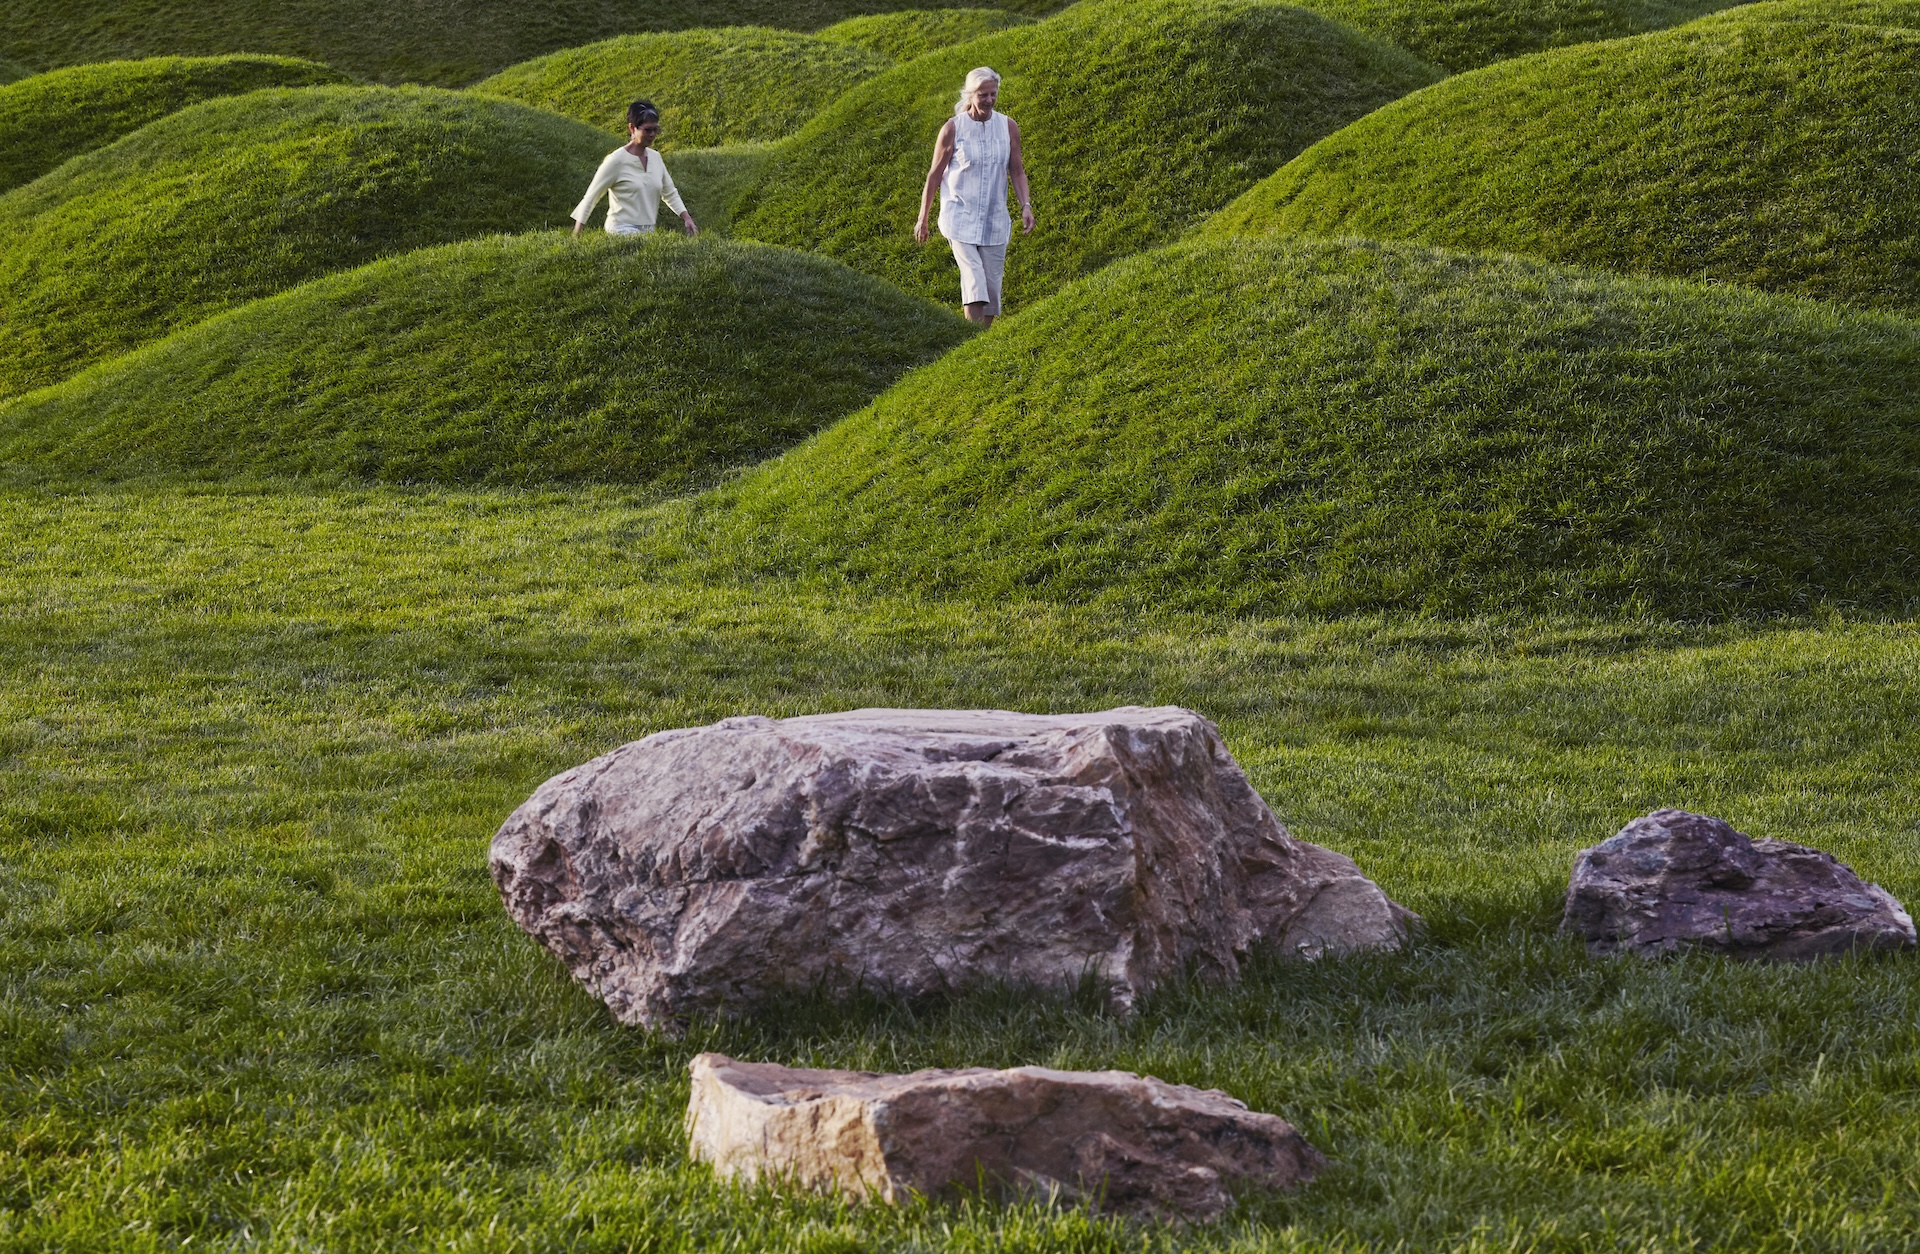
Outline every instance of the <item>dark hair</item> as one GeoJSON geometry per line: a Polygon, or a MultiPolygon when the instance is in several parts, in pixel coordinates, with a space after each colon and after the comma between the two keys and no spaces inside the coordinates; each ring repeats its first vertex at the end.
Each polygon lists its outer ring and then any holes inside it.
{"type": "Polygon", "coordinates": [[[651,100],[641,99],[632,102],[627,108],[626,119],[631,127],[640,127],[650,122],[659,122],[659,112],[651,100]]]}

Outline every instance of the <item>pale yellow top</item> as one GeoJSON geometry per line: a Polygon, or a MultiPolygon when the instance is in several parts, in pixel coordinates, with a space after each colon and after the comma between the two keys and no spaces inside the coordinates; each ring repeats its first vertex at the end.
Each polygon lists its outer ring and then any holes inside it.
{"type": "Polygon", "coordinates": [[[655,227],[659,204],[663,199],[675,213],[685,213],[685,206],[659,153],[648,148],[644,169],[640,159],[623,147],[609,154],[601,163],[584,197],[572,213],[572,219],[583,224],[588,221],[603,193],[611,198],[604,228],[608,233],[619,235],[651,232],[655,227]]]}

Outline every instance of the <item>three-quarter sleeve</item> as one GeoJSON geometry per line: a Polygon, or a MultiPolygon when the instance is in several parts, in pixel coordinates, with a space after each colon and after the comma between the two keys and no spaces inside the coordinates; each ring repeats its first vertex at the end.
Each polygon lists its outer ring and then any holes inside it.
{"type": "Polygon", "coordinates": [[[621,150],[616,150],[604,159],[598,168],[583,198],[572,212],[571,216],[574,221],[584,224],[589,221],[599,200],[605,195],[615,179],[615,162],[621,150]]]}
{"type": "Polygon", "coordinates": [[[660,170],[662,181],[662,199],[676,214],[686,214],[685,206],[665,162],[660,161],[660,170]]]}

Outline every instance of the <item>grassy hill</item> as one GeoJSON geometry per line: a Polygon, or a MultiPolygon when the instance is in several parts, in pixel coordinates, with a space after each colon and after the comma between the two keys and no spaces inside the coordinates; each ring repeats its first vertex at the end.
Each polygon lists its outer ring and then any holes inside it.
{"type": "Polygon", "coordinates": [[[0,85],[12,83],[28,77],[35,73],[32,69],[15,61],[0,59],[0,85]]]}
{"type": "Polygon", "coordinates": [[[1005,9],[983,8],[955,8],[951,9],[915,9],[851,18],[816,32],[822,37],[858,45],[897,61],[906,61],[939,49],[1025,23],[1032,19],[1005,9]]]}
{"type": "Polygon", "coordinates": [[[624,138],[626,105],[636,98],[652,99],[661,111],[663,151],[778,139],[794,131],[834,98],[893,65],[892,59],[853,44],[763,27],[735,27],[621,37],[550,54],[508,69],[478,84],[475,89],[557,112],[624,138]]]}
{"type": "Polygon", "coordinates": [[[343,75],[315,63],[280,57],[231,56],[203,58],[160,57],[141,61],[115,62],[56,70],[0,89],[0,192],[28,182],[75,155],[102,146],[161,117],[200,100],[240,94],[268,87],[303,86],[346,82],[343,75]]]}
{"type": "Polygon", "coordinates": [[[450,483],[620,482],[677,489],[711,479],[720,468],[766,457],[858,407],[905,371],[965,339],[969,327],[958,316],[821,258],[761,246],[672,237],[578,240],[545,232],[456,244],[391,258],[234,311],[0,409],[0,460],[59,474],[117,478],[157,473],[450,483]]]}
{"type": "Polygon", "coordinates": [[[1311,149],[1230,207],[1208,229],[1229,233],[1277,231],[1414,240],[1451,247],[1506,250],[1633,273],[1695,276],[1885,309],[1920,311],[1920,193],[1911,173],[1920,162],[1920,32],[1771,18],[1737,9],[1681,28],[1626,41],[1559,50],[1462,75],[1370,115],[1311,149]]]}
{"type": "MultiPolygon", "coordinates": [[[[46,67],[173,54],[275,53],[314,59],[376,82],[463,86],[538,55],[625,33],[756,24],[807,31],[858,15],[929,5],[929,0],[539,0],[469,0],[456,6],[441,0],[156,0],[97,0],[81,6],[62,0],[9,0],[0,25],[0,57],[46,67]]],[[[1003,0],[1003,6],[1035,14],[1058,6],[1058,0],[1003,0]]]]}
{"type": "Polygon", "coordinates": [[[1777,20],[1812,20],[1920,30],[1920,0],[1764,0],[1742,8],[1742,16],[1761,17],[1777,20]]]}
{"type": "Polygon", "coordinates": [[[1840,605],[1907,608],[1920,592],[1920,326],[1905,320],[1762,295],[1362,242],[1216,240],[1185,243],[1113,266],[906,378],[871,407],[701,503],[727,554],[758,553],[769,566],[989,599],[1026,596],[1220,612],[1423,610],[1462,614],[1510,610],[1712,616],[1840,605]]]}
{"type": "Polygon", "coordinates": [[[929,54],[853,89],[775,153],[741,208],[733,229],[746,237],[820,251],[916,292],[953,302],[959,295],[953,260],[941,242],[917,245],[910,235],[935,135],[951,113],[967,70],[989,64],[1003,74],[1002,107],[1021,125],[1040,226],[1008,249],[1007,293],[1011,308],[1039,298],[1062,283],[1175,236],[1318,138],[1437,76],[1424,64],[1304,10],[1248,0],[1175,0],[1144,7],[1127,0],[1092,0],[1050,19],[929,54]]]}
{"type": "Polygon", "coordinates": [[[1629,36],[1670,27],[1733,4],[1738,0],[1303,0],[1303,5],[1379,38],[1396,43],[1439,66],[1461,72],[1544,49],[1629,36]]]}
{"type": "Polygon", "coordinates": [[[391,253],[488,233],[562,224],[608,144],[603,134],[583,125],[511,102],[434,90],[336,87],[267,91],[195,104],[0,198],[0,349],[0,396],[25,392],[237,304],[391,253]]]}

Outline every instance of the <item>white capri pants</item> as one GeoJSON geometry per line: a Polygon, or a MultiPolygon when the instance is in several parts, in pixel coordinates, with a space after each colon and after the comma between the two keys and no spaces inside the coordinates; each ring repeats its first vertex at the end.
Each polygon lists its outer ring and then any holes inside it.
{"type": "Polygon", "coordinates": [[[966,305],[981,303],[986,305],[985,314],[997,317],[1001,311],[1002,283],[1006,257],[1007,245],[978,245],[949,240],[953,255],[959,267],[961,278],[961,304],[966,305]]]}

